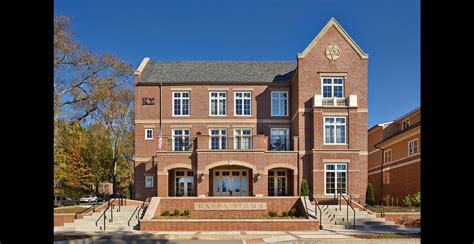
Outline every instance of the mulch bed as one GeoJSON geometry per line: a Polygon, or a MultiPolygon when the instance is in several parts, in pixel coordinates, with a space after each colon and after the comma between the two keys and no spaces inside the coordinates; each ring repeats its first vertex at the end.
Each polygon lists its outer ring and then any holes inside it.
{"type": "MultiPolygon", "coordinates": [[[[384,211],[387,212],[420,212],[420,207],[408,207],[390,206],[383,206],[384,211]]],[[[376,208],[370,207],[368,207],[368,209],[374,212],[380,212],[382,206],[376,206],[376,208]]]]}
{"type": "Polygon", "coordinates": [[[74,213],[78,213],[83,211],[87,208],[85,207],[74,206],[72,207],[65,207],[55,208],[54,211],[55,214],[59,214],[74,213]]]}

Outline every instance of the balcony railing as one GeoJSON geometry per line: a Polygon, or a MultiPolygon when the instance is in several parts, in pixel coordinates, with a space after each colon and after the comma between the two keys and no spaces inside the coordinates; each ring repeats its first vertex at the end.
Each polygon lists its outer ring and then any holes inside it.
{"type": "Polygon", "coordinates": [[[163,137],[162,142],[162,147],[157,150],[161,152],[189,152],[198,149],[202,150],[221,151],[249,151],[253,150],[272,151],[286,151],[297,150],[298,137],[296,136],[290,139],[288,138],[276,138],[270,139],[269,136],[260,134],[241,137],[218,136],[198,135],[194,137],[181,137],[175,138],[163,137]]]}
{"type": "Polygon", "coordinates": [[[315,95],[314,98],[314,102],[313,106],[316,107],[357,107],[357,95],[351,95],[346,97],[338,98],[340,97],[325,98],[321,95],[315,95]]]}
{"type": "Polygon", "coordinates": [[[166,150],[171,151],[181,152],[192,151],[195,149],[195,145],[194,140],[195,142],[195,137],[180,137],[178,138],[163,138],[163,142],[162,149],[166,150]]]}
{"type": "Polygon", "coordinates": [[[250,150],[254,149],[253,140],[253,136],[241,137],[232,137],[224,136],[226,137],[220,136],[221,137],[214,136],[210,136],[209,139],[208,149],[213,150],[250,150]]]}

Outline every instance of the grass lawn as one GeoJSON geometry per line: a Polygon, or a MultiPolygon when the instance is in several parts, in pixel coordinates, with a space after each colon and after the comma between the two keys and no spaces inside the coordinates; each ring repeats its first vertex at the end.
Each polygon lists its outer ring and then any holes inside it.
{"type": "Polygon", "coordinates": [[[74,213],[78,213],[83,211],[88,207],[76,206],[70,206],[66,207],[62,207],[54,208],[54,213],[57,214],[74,213]]]}
{"type": "Polygon", "coordinates": [[[69,240],[70,240],[84,239],[89,238],[93,236],[85,234],[75,235],[67,235],[55,234],[54,237],[54,241],[69,240]]]}
{"type": "Polygon", "coordinates": [[[357,238],[366,239],[396,239],[415,238],[420,238],[420,233],[409,234],[393,233],[386,233],[378,234],[373,233],[369,234],[361,234],[351,235],[357,238]]]}
{"type": "MultiPolygon", "coordinates": [[[[420,207],[408,207],[390,206],[383,206],[384,211],[387,212],[420,212],[420,207]]],[[[371,211],[376,212],[380,212],[382,206],[376,206],[376,208],[370,206],[367,208],[371,211]]]]}

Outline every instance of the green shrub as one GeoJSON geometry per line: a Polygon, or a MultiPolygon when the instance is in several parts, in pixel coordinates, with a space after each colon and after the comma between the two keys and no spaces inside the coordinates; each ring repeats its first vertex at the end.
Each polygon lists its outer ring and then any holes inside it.
{"type": "Polygon", "coordinates": [[[282,214],[283,217],[288,217],[288,213],[289,215],[288,211],[283,211],[282,214]]]}
{"type": "Polygon", "coordinates": [[[405,207],[411,207],[411,198],[409,193],[408,195],[404,197],[403,202],[405,207]]]}
{"type": "Polygon", "coordinates": [[[277,212],[275,211],[269,211],[269,216],[272,217],[276,217],[277,216],[277,212]]]}
{"type": "Polygon", "coordinates": [[[372,184],[370,183],[368,183],[366,191],[366,204],[371,205],[375,205],[375,198],[372,184]]]}
{"type": "Polygon", "coordinates": [[[295,216],[296,212],[296,208],[291,208],[289,212],[290,217],[291,216],[295,216]]]}
{"type": "Polygon", "coordinates": [[[410,198],[412,206],[417,207],[419,207],[421,204],[421,197],[420,192],[416,192],[418,193],[412,194],[414,195],[410,198]]]}
{"type": "Polygon", "coordinates": [[[185,216],[189,216],[190,215],[190,211],[188,210],[184,210],[184,214],[185,216]]]}
{"type": "Polygon", "coordinates": [[[164,210],[162,214],[164,216],[169,216],[170,215],[170,211],[168,210],[164,210]]]}
{"type": "Polygon", "coordinates": [[[173,211],[174,215],[175,216],[179,216],[180,212],[180,210],[178,209],[174,209],[174,213],[173,211]]]}
{"type": "Polygon", "coordinates": [[[309,187],[307,182],[306,179],[303,179],[301,185],[301,196],[309,196],[309,187]]]}

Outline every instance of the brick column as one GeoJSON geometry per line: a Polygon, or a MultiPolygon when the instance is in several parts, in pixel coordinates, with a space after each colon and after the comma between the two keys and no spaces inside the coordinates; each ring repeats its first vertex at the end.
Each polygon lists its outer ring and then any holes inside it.
{"type": "Polygon", "coordinates": [[[160,197],[167,197],[168,195],[169,190],[168,187],[168,181],[169,177],[167,173],[159,172],[157,174],[157,178],[158,188],[157,190],[158,194],[156,194],[160,197]]]}
{"type": "Polygon", "coordinates": [[[209,185],[210,177],[209,173],[203,173],[203,175],[204,179],[200,180],[201,174],[199,174],[195,177],[197,177],[197,195],[198,197],[202,197],[209,196],[209,185]]]}

